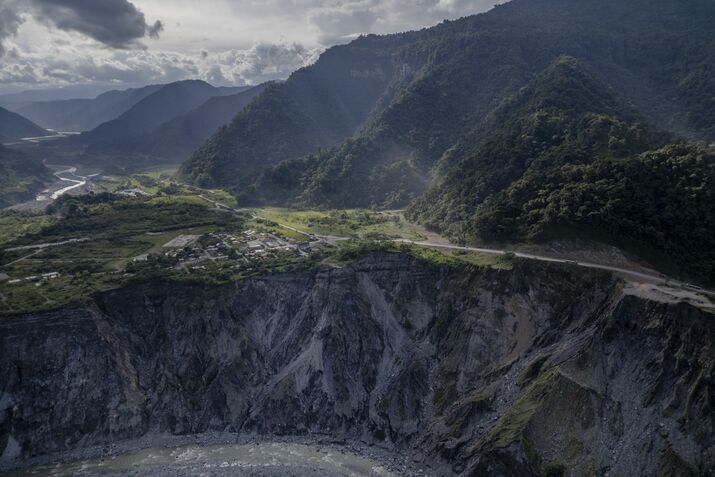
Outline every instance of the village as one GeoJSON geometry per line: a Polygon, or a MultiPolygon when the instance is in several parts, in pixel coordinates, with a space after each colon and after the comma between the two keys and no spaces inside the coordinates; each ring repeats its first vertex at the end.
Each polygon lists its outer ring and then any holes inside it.
{"type": "MultiPolygon", "coordinates": [[[[163,244],[135,257],[128,259],[126,266],[119,270],[94,272],[93,276],[111,276],[126,277],[147,269],[160,269],[170,272],[189,274],[205,274],[214,270],[231,271],[250,271],[268,262],[284,260],[288,261],[301,258],[317,258],[328,244],[322,239],[310,234],[305,234],[305,240],[297,240],[271,233],[252,229],[234,232],[218,231],[201,234],[181,234],[163,244]]],[[[61,277],[72,278],[71,274],[49,270],[18,277],[12,277],[4,273],[0,273],[0,281],[12,286],[32,282],[37,287],[61,277]]],[[[29,252],[35,249],[42,250],[54,244],[45,244],[28,248],[29,252]]],[[[84,238],[73,242],[85,242],[84,238]]]]}
{"type": "MultiPolygon", "coordinates": [[[[312,235],[307,235],[305,240],[299,241],[279,236],[273,233],[249,229],[239,233],[213,232],[202,235],[185,234],[177,236],[163,245],[159,257],[154,253],[154,260],[163,263],[168,270],[190,273],[201,273],[213,268],[224,268],[243,269],[269,259],[302,257],[309,258],[320,254],[326,245],[324,241],[312,235]]],[[[151,261],[153,254],[143,254],[133,258],[134,265],[151,261]]]]}

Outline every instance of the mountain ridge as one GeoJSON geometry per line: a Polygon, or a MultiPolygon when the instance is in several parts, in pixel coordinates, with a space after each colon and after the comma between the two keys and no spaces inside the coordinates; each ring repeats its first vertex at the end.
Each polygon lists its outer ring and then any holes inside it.
{"type": "MultiPolygon", "coordinates": [[[[516,0],[485,13],[409,34],[363,37],[350,44],[329,50],[330,59],[342,55],[347,62],[356,49],[371,49],[365,61],[383,55],[390,58],[391,69],[370,99],[371,113],[326,141],[302,129],[302,112],[286,110],[297,97],[289,90],[300,78],[292,78],[264,104],[267,111],[263,115],[247,110],[235,125],[217,133],[182,166],[182,176],[199,184],[231,188],[246,203],[278,203],[261,191],[265,184],[273,184],[277,197],[308,206],[344,207],[351,206],[401,207],[421,194],[432,179],[432,167],[468,130],[562,54],[574,57],[592,69],[597,79],[620,91],[650,121],[678,132],[708,136],[707,119],[711,111],[684,101],[684,80],[692,70],[708,68],[709,57],[702,47],[715,39],[715,30],[707,20],[715,18],[715,9],[711,3],[700,1],[686,5],[681,2],[609,2],[605,7],[589,0],[571,2],[548,0],[516,0]],[[298,130],[286,136],[280,149],[247,144],[249,140],[268,142],[275,133],[265,119],[271,115],[283,117],[282,131],[298,130]],[[276,166],[303,177],[290,183],[280,192],[282,171],[272,171],[276,166]],[[367,194],[350,189],[350,183],[360,183],[367,194]],[[396,192],[389,185],[396,181],[405,185],[396,192]],[[660,74],[663,65],[668,64],[668,75],[660,74]],[[259,179],[262,173],[275,176],[259,179]]],[[[301,76],[321,72],[339,77],[322,66],[321,61],[301,71],[301,76]]],[[[381,71],[369,66],[366,71],[381,71]]]]}
{"type": "Polygon", "coordinates": [[[16,112],[23,115],[48,128],[63,131],[87,131],[115,118],[122,114],[144,98],[160,89],[164,85],[149,85],[139,88],[134,88],[120,91],[114,90],[103,93],[94,98],[73,99],[35,102],[17,109],[16,112]]]}
{"type": "Polygon", "coordinates": [[[76,137],[77,142],[93,144],[111,144],[131,138],[137,135],[154,129],[170,119],[194,109],[211,97],[221,94],[218,90],[206,82],[199,80],[185,80],[164,85],[156,91],[144,98],[118,117],[102,124],[90,131],[76,137]]]}

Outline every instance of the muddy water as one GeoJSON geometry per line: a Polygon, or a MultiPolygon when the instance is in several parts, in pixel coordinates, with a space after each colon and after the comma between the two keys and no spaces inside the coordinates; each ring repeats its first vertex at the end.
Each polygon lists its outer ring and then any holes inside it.
{"type": "Polygon", "coordinates": [[[73,476],[207,476],[244,476],[267,477],[290,476],[301,477],[305,476],[398,477],[376,462],[346,451],[300,444],[280,443],[261,444],[193,446],[170,448],[147,449],[105,458],[51,466],[46,466],[4,474],[10,476],[66,477],[73,476]]]}

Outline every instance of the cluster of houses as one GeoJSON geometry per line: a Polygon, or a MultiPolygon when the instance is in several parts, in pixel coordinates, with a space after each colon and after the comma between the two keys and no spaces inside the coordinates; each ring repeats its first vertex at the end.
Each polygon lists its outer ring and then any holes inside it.
{"type": "MultiPolygon", "coordinates": [[[[207,270],[207,266],[228,264],[233,264],[236,268],[253,263],[264,258],[276,257],[283,254],[308,257],[320,251],[324,244],[315,237],[309,236],[303,241],[290,240],[271,233],[248,230],[238,235],[224,232],[201,235],[180,235],[162,245],[162,256],[172,259],[170,266],[178,270],[191,271],[207,270]]],[[[6,274],[0,272],[0,283],[15,285],[27,282],[34,282],[39,286],[46,281],[56,279],[61,276],[60,272],[52,271],[20,278],[12,278],[6,274]]],[[[146,262],[149,258],[148,253],[134,257],[133,262],[146,262]]]]}
{"type": "Polygon", "coordinates": [[[248,230],[239,235],[224,232],[210,233],[203,237],[195,235],[181,235],[164,244],[163,256],[177,259],[175,269],[192,270],[206,270],[206,264],[229,261],[236,261],[238,265],[243,264],[266,257],[276,256],[280,253],[287,253],[307,257],[320,250],[321,244],[316,240],[295,241],[280,237],[270,233],[259,232],[255,230],[248,230]]]}
{"type": "Polygon", "coordinates": [[[133,188],[129,189],[125,189],[114,192],[118,195],[121,195],[127,197],[134,197],[132,198],[141,197],[148,197],[152,194],[147,193],[147,192],[140,188],[133,188]]]}

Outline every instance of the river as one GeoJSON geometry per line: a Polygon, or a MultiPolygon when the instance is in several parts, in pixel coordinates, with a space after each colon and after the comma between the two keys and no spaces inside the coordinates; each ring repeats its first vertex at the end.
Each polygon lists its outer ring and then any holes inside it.
{"type": "Polygon", "coordinates": [[[330,476],[361,477],[398,477],[379,462],[345,450],[329,447],[291,443],[254,443],[201,446],[196,445],[171,448],[152,448],[130,452],[100,459],[86,460],[68,464],[60,464],[32,468],[21,471],[12,471],[4,475],[13,476],[30,475],[43,477],[96,476],[154,476],[158,477],[184,475],[255,477],[306,476],[326,477],[330,476]]]}
{"type": "Polygon", "coordinates": [[[60,182],[55,184],[46,190],[37,195],[36,200],[41,201],[55,200],[64,194],[74,189],[84,186],[90,178],[97,176],[99,174],[90,174],[86,176],[77,174],[77,167],[72,166],[44,164],[45,166],[54,170],[54,175],[60,182]],[[71,184],[62,187],[64,182],[68,182],[71,184]]]}

